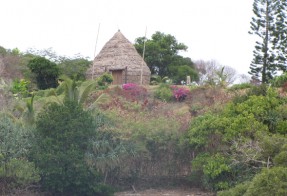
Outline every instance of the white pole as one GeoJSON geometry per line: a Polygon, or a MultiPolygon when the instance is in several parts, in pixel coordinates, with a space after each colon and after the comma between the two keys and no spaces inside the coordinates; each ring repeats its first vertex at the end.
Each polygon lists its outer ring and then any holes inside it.
{"type": "MultiPolygon", "coordinates": [[[[99,23],[97,35],[96,40],[94,54],[94,59],[96,56],[96,51],[98,39],[100,28],[100,23],[99,23]]],[[[93,64],[92,75],[92,79],[94,79],[94,62],[93,64]]]]}
{"type": "Polygon", "coordinates": [[[146,41],[147,27],[146,27],[145,31],[144,42],[143,53],[142,58],[143,56],[143,61],[141,67],[141,86],[143,83],[143,67],[145,55],[145,45],[146,41]]]}

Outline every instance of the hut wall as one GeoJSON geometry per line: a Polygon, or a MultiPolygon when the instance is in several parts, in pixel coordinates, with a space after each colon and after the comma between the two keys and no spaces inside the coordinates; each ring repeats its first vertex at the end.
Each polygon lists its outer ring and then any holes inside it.
{"type": "MultiPolygon", "coordinates": [[[[139,75],[127,75],[127,83],[129,83],[140,84],[141,80],[140,78],[142,77],[139,75]]],[[[148,85],[150,82],[150,76],[148,75],[143,75],[143,85],[148,85]]]]}

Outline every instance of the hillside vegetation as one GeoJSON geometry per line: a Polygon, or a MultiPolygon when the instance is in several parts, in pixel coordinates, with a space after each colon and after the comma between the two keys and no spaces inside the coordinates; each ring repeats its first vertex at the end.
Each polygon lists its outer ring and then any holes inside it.
{"type": "MultiPolygon", "coordinates": [[[[190,86],[173,85],[163,81],[151,86],[141,86],[134,84],[126,84],[122,86],[111,86],[112,78],[108,73],[95,80],[85,80],[84,72],[87,62],[83,59],[67,59],[56,61],[57,68],[47,72],[59,74],[56,87],[41,89],[45,81],[37,80],[37,73],[28,68],[32,58],[40,57],[34,54],[20,54],[15,51],[9,51],[2,55],[0,90],[1,111],[0,116],[0,189],[2,195],[13,193],[21,195],[26,191],[58,195],[112,195],[114,191],[135,188],[173,186],[182,186],[197,187],[215,192],[219,195],[287,195],[287,137],[287,121],[286,76],[277,77],[271,85],[261,85],[243,84],[227,87],[223,81],[190,86]],[[76,70],[72,70],[66,63],[72,63],[76,70]],[[71,73],[65,76],[61,73],[71,73]]],[[[48,68],[50,63],[45,61],[48,68]]]]}

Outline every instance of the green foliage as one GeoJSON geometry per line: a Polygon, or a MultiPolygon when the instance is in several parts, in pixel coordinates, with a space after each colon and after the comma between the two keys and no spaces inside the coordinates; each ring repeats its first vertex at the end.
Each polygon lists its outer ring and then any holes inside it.
{"type": "Polygon", "coordinates": [[[140,37],[136,39],[135,43],[135,47],[141,56],[143,52],[144,41],[146,49],[145,52],[145,60],[150,69],[152,74],[160,75],[158,76],[163,77],[167,76],[172,79],[174,77],[182,81],[182,76],[178,76],[177,74],[183,74],[182,71],[187,70],[189,72],[185,74],[191,74],[192,79],[197,79],[197,74],[194,68],[194,65],[190,58],[185,58],[177,54],[181,51],[187,51],[187,46],[182,43],[178,43],[174,36],[165,33],[157,32],[152,35],[151,39],[147,39],[147,41],[145,37],[140,37]]]}
{"type": "Polygon", "coordinates": [[[194,172],[202,170],[202,174],[201,179],[205,187],[214,190],[218,190],[227,189],[229,186],[229,182],[231,174],[231,168],[229,165],[229,161],[227,158],[220,154],[208,155],[210,154],[201,154],[196,157],[192,162],[192,168],[196,171],[194,172]]]}
{"type": "Polygon", "coordinates": [[[215,179],[216,178],[224,172],[229,172],[230,170],[230,168],[227,163],[227,159],[223,156],[219,154],[215,154],[210,160],[207,160],[207,161],[203,167],[203,171],[205,175],[209,176],[211,179],[215,179]]]}
{"type": "Polygon", "coordinates": [[[171,83],[171,79],[170,79],[167,77],[162,77],[158,75],[155,74],[151,76],[151,85],[158,85],[162,83],[171,83]]]}
{"type": "Polygon", "coordinates": [[[4,47],[0,46],[0,55],[3,56],[7,54],[7,51],[4,47]]]}
{"type": "Polygon", "coordinates": [[[231,141],[238,138],[243,137],[254,137],[257,131],[267,131],[265,126],[260,122],[256,121],[253,115],[243,115],[231,116],[227,113],[226,115],[222,115],[206,114],[202,116],[197,117],[196,119],[191,122],[191,127],[188,133],[189,142],[191,146],[197,149],[206,149],[212,151],[219,149],[231,141]]]}
{"type": "Polygon", "coordinates": [[[41,174],[41,181],[44,188],[55,193],[74,195],[94,195],[96,192],[98,181],[98,176],[95,171],[91,171],[85,161],[85,153],[88,147],[88,140],[96,135],[96,124],[94,123],[92,115],[88,112],[84,111],[82,107],[77,102],[71,101],[65,101],[63,105],[52,104],[40,113],[36,122],[37,130],[37,148],[35,154],[36,165],[40,168],[41,174]]]}
{"type": "Polygon", "coordinates": [[[191,127],[188,133],[189,142],[191,146],[197,149],[206,148],[213,150],[211,149],[217,150],[215,149],[221,142],[221,133],[228,124],[229,123],[226,119],[222,119],[219,117],[215,115],[210,114],[206,114],[198,117],[194,120],[193,120],[190,126],[191,127]]]}
{"type": "Polygon", "coordinates": [[[97,78],[97,83],[100,87],[101,88],[105,88],[113,82],[113,79],[112,74],[105,72],[107,73],[102,74],[101,76],[97,78]]]}
{"type": "Polygon", "coordinates": [[[283,151],[278,154],[274,157],[274,164],[277,166],[287,167],[287,150],[283,151]]]}
{"type": "Polygon", "coordinates": [[[229,89],[231,91],[235,91],[244,89],[248,89],[252,87],[252,84],[248,83],[242,83],[240,84],[236,84],[232,85],[229,89]]]}
{"type": "Polygon", "coordinates": [[[106,184],[109,178],[111,182],[119,177],[119,173],[115,171],[123,167],[127,160],[135,157],[138,152],[136,145],[131,141],[124,140],[120,139],[119,134],[113,133],[108,129],[112,127],[107,127],[100,132],[98,136],[90,139],[89,144],[90,144],[86,153],[86,158],[88,166],[99,172],[105,176],[103,183],[106,184]]]}
{"type": "Polygon", "coordinates": [[[286,48],[286,35],[282,29],[286,28],[286,22],[285,11],[287,6],[286,2],[278,0],[269,1],[259,0],[255,0],[253,4],[253,8],[254,16],[251,22],[251,34],[257,35],[259,39],[256,43],[254,51],[254,58],[251,64],[249,73],[253,76],[253,79],[259,79],[263,83],[269,83],[274,76],[278,70],[286,70],[286,60],[287,60],[285,52],[286,48]]]}
{"type": "Polygon", "coordinates": [[[8,185],[9,188],[23,188],[34,183],[36,183],[40,181],[40,176],[39,171],[35,166],[35,164],[24,159],[18,159],[14,158],[9,161],[5,167],[0,167],[0,178],[4,178],[4,180],[7,180],[9,184],[8,185]]]}
{"type": "Polygon", "coordinates": [[[58,84],[57,80],[60,72],[58,66],[54,63],[43,57],[36,57],[29,61],[28,66],[32,73],[34,73],[36,78],[38,88],[41,89],[54,88],[58,86],[58,84]]]}
{"type": "Polygon", "coordinates": [[[260,195],[264,196],[275,195],[282,196],[287,194],[287,168],[285,167],[276,167],[269,169],[265,169],[254,177],[254,178],[250,183],[248,188],[245,194],[243,195],[247,196],[251,196],[260,195]]]}
{"type": "Polygon", "coordinates": [[[282,102],[283,101],[277,98],[277,94],[273,89],[269,89],[267,92],[266,96],[249,96],[248,99],[241,103],[230,104],[227,108],[226,113],[226,115],[232,116],[236,115],[251,118],[255,118],[258,122],[262,123],[267,126],[268,126],[268,130],[273,133],[276,132],[276,128],[278,125],[279,120],[280,122],[280,114],[278,111],[279,106],[282,102]]]}
{"type": "Polygon", "coordinates": [[[181,81],[185,81],[186,83],[187,76],[189,76],[191,77],[191,81],[197,81],[198,79],[198,74],[194,68],[195,67],[193,67],[189,65],[184,65],[184,64],[182,65],[169,65],[169,72],[171,73],[170,76],[174,83],[177,84],[181,84],[181,81]]]}
{"type": "MultiPolygon", "coordinates": [[[[262,159],[267,161],[269,158],[270,164],[271,165],[276,165],[275,157],[281,152],[287,151],[286,150],[284,147],[287,141],[287,139],[286,137],[282,137],[282,135],[277,134],[269,135],[265,134],[261,134],[258,138],[260,142],[259,144],[261,149],[262,149],[261,153],[262,159]]],[[[281,157],[279,156],[277,160],[278,162],[276,163],[281,164],[280,159],[285,157],[281,157]]]]}
{"type": "Polygon", "coordinates": [[[11,50],[11,54],[15,56],[17,56],[21,54],[19,49],[18,48],[14,48],[11,50]]]}
{"type": "Polygon", "coordinates": [[[79,104],[83,104],[84,102],[87,98],[91,91],[95,89],[97,83],[95,81],[77,82],[65,76],[61,76],[61,78],[63,81],[57,90],[56,95],[57,97],[57,94],[64,93],[64,101],[69,101],[76,102],[79,104]]]}
{"type": "Polygon", "coordinates": [[[282,75],[278,76],[275,77],[271,82],[272,86],[277,87],[281,87],[285,84],[287,83],[287,73],[283,73],[282,75]]]}
{"type": "Polygon", "coordinates": [[[239,184],[232,188],[224,191],[221,191],[216,194],[219,196],[243,196],[245,194],[250,182],[246,182],[239,184]]]}
{"type": "Polygon", "coordinates": [[[172,100],[173,94],[171,89],[169,85],[165,84],[160,84],[160,86],[156,89],[155,96],[156,97],[164,101],[167,101],[168,102],[172,100]]]}
{"type": "Polygon", "coordinates": [[[253,95],[258,96],[263,95],[261,96],[266,96],[269,89],[270,89],[268,85],[262,84],[258,86],[254,85],[256,86],[252,86],[251,90],[250,88],[249,91],[247,93],[248,96],[252,96],[253,95]]]}
{"type": "Polygon", "coordinates": [[[20,79],[22,80],[17,79],[15,80],[14,80],[12,84],[12,88],[11,90],[14,95],[14,97],[19,98],[24,98],[28,96],[29,95],[28,86],[30,82],[25,80],[26,79],[20,79]]]}
{"type": "Polygon", "coordinates": [[[196,158],[193,163],[200,166],[195,173],[203,175],[202,182],[205,187],[216,190],[225,189],[233,185],[252,178],[262,167],[269,167],[273,165],[285,166],[286,158],[286,151],[281,148],[286,142],[285,134],[286,114],[287,111],[284,99],[280,98],[274,89],[262,87],[254,90],[247,96],[240,101],[235,101],[229,104],[222,110],[207,113],[194,119],[191,123],[190,128],[187,134],[191,147],[201,152],[207,152],[211,154],[222,153],[222,158],[227,160],[225,167],[219,157],[208,156],[196,158]],[[222,169],[226,169],[225,173],[227,181],[218,179],[216,176],[222,169]],[[203,159],[200,161],[197,159],[203,159]]]}
{"type": "Polygon", "coordinates": [[[77,81],[80,80],[82,81],[86,79],[85,78],[86,71],[91,63],[90,61],[85,58],[81,57],[78,57],[73,59],[67,58],[62,59],[60,63],[59,64],[60,70],[61,68],[61,73],[65,74],[66,75],[70,78],[77,81]]]}
{"type": "Polygon", "coordinates": [[[26,128],[21,126],[14,123],[11,118],[4,114],[0,116],[0,136],[1,144],[0,153],[2,156],[2,163],[4,164],[15,158],[20,158],[24,156],[28,151],[31,145],[30,140],[32,136],[33,138],[31,131],[30,131],[26,128]]]}
{"type": "Polygon", "coordinates": [[[33,137],[33,127],[24,127],[17,124],[13,122],[11,118],[4,114],[1,114],[0,117],[0,176],[4,183],[4,190],[8,188],[13,188],[21,186],[26,186],[32,183],[39,181],[39,176],[38,172],[33,163],[27,161],[27,157],[32,145],[33,137]]]}

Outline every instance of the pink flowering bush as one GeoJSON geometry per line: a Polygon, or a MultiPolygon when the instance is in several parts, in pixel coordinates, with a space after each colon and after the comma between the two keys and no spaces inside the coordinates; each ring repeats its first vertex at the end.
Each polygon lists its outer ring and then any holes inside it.
{"type": "Polygon", "coordinates": [[[187,89],[182,87],[172,86],[171,87],[173,95],[173,97],[178,101],[182,101],[186,98],[190,91],[187,89]]]}
{"type": "Polygon", "coordinates": [[[122,87],[124,90],[132,90],[138,88],[138,85],[133,83],[126,83],[128,84],[123,84],[122,87]]]}

